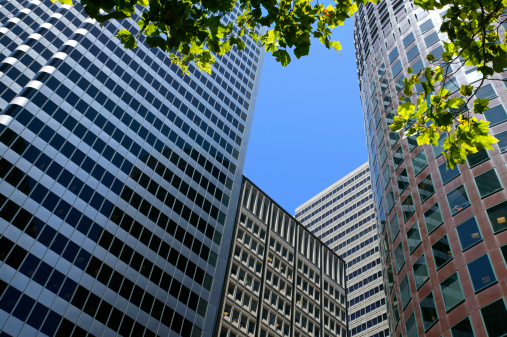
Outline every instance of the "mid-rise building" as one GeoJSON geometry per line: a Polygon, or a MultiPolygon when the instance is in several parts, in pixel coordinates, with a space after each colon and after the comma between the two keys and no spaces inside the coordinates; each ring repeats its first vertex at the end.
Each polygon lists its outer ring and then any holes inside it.
{"type": "Polygon", "coordinates": [[[374,204],[368,163],[367,162],[297,208],[295,217],[310,231],[320,239],[331,249],[345,260],[347,266],[346,270],[347,288],[349,336],[381,337],[389,336],[389,330],[382,272],[382,263],[379,248],[378,224],[374,204]]]}
{"type": "Polygon", "coordinates": [[[347,336],[346,266],[343,260],[249,180],[244,178],[241,200],[241,206],[238,212],[233,244],[227,274],[228,276],[220,311],[220,324],[219,337],[251,336],[262,337],[289,336],[294,337],[313,336],[318,337],[347,336]]]}
{"type": "MultiPolygon", "coordinates": [[[[408,67],[412,67],[414,74],[430,64],[425,56],[432,54],[440,62],[446,36],[438,31],[445,11],[426,12],[414,6],[414,2],[401,0],[388,0],[373,4],[361,5],[354,19],[354,28],[357,62],[375,204],[381,221],[380,238],[391,331],[393,336],[504,336],[507,332],[507,245],[507,192],[504,187],[507,183],[506,151],[507,147],[507,98],[506,81],[486,81],[477,93],[477,97],[490,99],[489,110],[477,118],[489,120],[491,134],[500,140],[494,147],[495,151],[483,150],[468,156],[467,163],[452,170],[447,168],[442,146],[446,133],[441,136],[439,146],[418,146],[415,137],[402,138],[388,128],[394,117],[408,67]]],[[[463,84],[475,85],[478,78],[475,69],[458,63],[451,65],[453,75],[445,84],[452,95],[459,96],[458,88],[463,84]]],[[[497,79],[507,78],[506,72],[493,76],[497,79]]],[[[503,36],[506,25],[499,27],[499,34],[503,36]]]]}
{"type": "Polygon", "coordinates": [[[12,1],[0,2],[0,332],[10,336],[54,335],[193,336],[212,336],[215,330],[241,186],[243,166],[263,57],[260,47],[245,36],[246,52],[234,52],[218,58],[211,77],[190,66],[191,75],[183,76],[162,50],[148,48],[141,40],[136,50],[125,50],[114,35],[122,28],[137,29],[134,21],[111,22],[101,25],[87,18],[78,4],[73,7],[47,1],[12,1]]]}

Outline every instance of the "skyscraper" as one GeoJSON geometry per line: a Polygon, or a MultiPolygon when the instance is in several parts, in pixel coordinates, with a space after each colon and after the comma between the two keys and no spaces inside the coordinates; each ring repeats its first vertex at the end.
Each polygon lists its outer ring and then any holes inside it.
{"type": "MultiPolygon", "coordinates": [[[[82,8],[65,6],[47,1],[13,1],[1,3],[0,53],[0,234],[0,330],[11,336],[34,335],[39,331],[46,335],[110,335],[212,336],[215,328],[242,179],[242,171],[263,58],[262,50],[249,38],[245,38],[247,51],[217,58],[212,77],[191,68],[191,75],[184,77],[163,52],[140,43],[136,50],[125,50],[114,36],[121,27],[116,21],[102,26],[84,17],[82,8]]],[[[134,29],[131,22],[124,21],[123,27],[134,29]]]]}
{"type": "Polygon", "coordinates": [[[287,336],[301,337],[306,336],[325,337],[336,336],[347,337],[346,268],[343,260],[313,235],[248,179],[244,177],[240,209],[234,234],[234,241],[228,268],[228,275],[220,312],[220,324],[219,337],[253,336],[264,337],[287,336]]]}
{"type": "MultiPolygon", "coordinates": [[[[447,169],[442,147],[418,146],[415,137],[402,138],[388,129],[398,104],[398,97],[403,87],[403,77],[410,65],[415,73],[429,64],[426,57],[430,52],[438,60],[444,51],[442,42],[446,37],[438,32],[445,11],[429,13],[415,7],[411,1],[389,0],[360,7],[355,19],[354,28],[357,62],[374,195],[381,222],[381,238],[385,281],[391,329],[394,336],[493,336],[504,336],[507,332],[506,280],[507,238],[507,191],[503,188],[507,183],[506,151],[507,133],[507,92],[504,82],[488,80],[477,93],[477,97],[490,99],[489,110],[481,117],[491,122],[491,133],[501,141],[494,145],[495,151],[482,150],[467,157],[467,163],[452,170],[447,169]]],[[[452,65],[454,76],[445,85],[454,95],[461,84],[473,83],[478,79],[475,69],[458,63],[452,65]]],[[[494,78],[506,78],[506,72],[494,78]]],[[[503,34],[505,26],[498,33],[503,34]]]]}
{"type": "Polygon", "coordinates": [[[365,163],[297,208],[295,216],[305,227],[320,239],[331,249],[345,260],[346,266],[349,336],[357,336],[380,337],[389,336],[389,331],[387,317],[379,247],[378,229],[368,164],[365,163]]]}

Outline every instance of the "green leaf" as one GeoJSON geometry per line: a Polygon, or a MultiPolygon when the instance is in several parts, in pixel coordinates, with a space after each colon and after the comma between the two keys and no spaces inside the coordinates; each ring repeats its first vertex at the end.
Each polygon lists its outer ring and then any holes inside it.
{"type": "Polygon", "coordinates": [[[120,40],[123,45],[128,49],[135,49],[137,46],[137,42],[133,35],[128,31],[128,30],[124,29],[120,31],[119,31],[117,35],[116,35],[120,40]]]}
{"type": "Polygon", "coordinates": [[[72,0],[52,0],[53,4],[54,3],[57,1],[62,4],[67,5],[73,5],[72,0]]]}
{"type": "Polygon", "coordinates": [[[471,96],[473,92],[473,88],[474,89],[472,85],[461,85],[460,92],[462,95],[467,96],[471,96]]]}
{"type": "Polygon", "coordinates": [[[493,59],[493,70],[500,73],[504,71],[504,68],[507,68],[507,58],[499,56],[498,56],[494,58],[493,59]]]}
{"type": "Polygon", "coordinates": [[[481,115],[484,111],[488,110],[489,99],[484,99],[478,98],[474,101],[473,106],[474,113],[481,113],[481,115]]]}
{"type": "Polygon", "coordinates": [[[335,49],[339,53],[342,48],[341,44],[337,41],[330,41],[330,43],[331,47],[335,49]]]}
{"type": "Polygon", "coordinates": [[[466,101],[462,98],[452,98],[447,101],[447,106],[450,108],[458,108],[466,101]]]}
{"type": "Polygon", "coordinates": [[[284,49],[280,49],[274,52],[273,53],[273,57],[274,55],[276,57],[276,61],[280,62],[282,65],[284,67],[289,64],[291,60],[290,56],[286,50],[284,49]]]}

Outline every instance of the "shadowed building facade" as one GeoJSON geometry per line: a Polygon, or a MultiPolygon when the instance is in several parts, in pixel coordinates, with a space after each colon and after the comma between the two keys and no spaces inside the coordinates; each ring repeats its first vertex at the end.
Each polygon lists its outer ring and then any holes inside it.
{"type": "Polygon", "coordinates": [[[379,250],[378,227],[370,179],[369,165],[366,163],[361,166],[303,204],[296,209],[296,218],[310,231],[320,239],[332,250],[344,259],[346,264],[349,336],[357,336],[380,337],[389,336],[389,331],[381,264],[381,258],[379,250]]]}
{"type": "MultiPolygon", "coordinates": [[[[122,27],[116,22],[100,25],[86,18],[80,6],[72,7],[44,1],[2,1],[0,8],[0,332],[10,336],[44,335],[211,336],[215,329],[242,180],[242,171],[260,76],[263,54],[250,38],[245,38],[246,50],[218,58],[211,77],[190,66],[190,75],[183,77],[162,51],[148,48],[141,42],[136,50],[125,50],[114,35],[122,27]]],[[[126,20],[122,26],[134,29],[126,20]]]]}
{"type": "Polygon", "coordinates": [[[344,261],[249,180],[244,177],[241,199],[228,268],[228,276],[220,310],[220,322],[219,337],[253,336],[260,337],[290,336],[295,337],[312,336],[327,337],[336,336],[347,337],[346,267],[344,261]]]}
{"type": "MultiPolygon", "coordinates": [[[[391,132],[388,126],[393,120],[403,86],[403,78],[411,66],[414,74],[429,65],[426,56],[431,53],[440,62],[446,36],[438,32],[445,11],[427,13],[416,7],[411,1],[387,0],[375,5],[361,6],[354,19],[354,32],[357,63],[374,196],[380,222],[379,233],[391,331],[393,336],[504,336],[507,332],[507,271],[506,267],[507,239],[507,168],[506,164],[507,136],[507,91],[504,81],[487,81],[475,96],[490,99],[489,110],[479,117],[490,121],[490,133],[499,139],[499,143],[493,145],[495,151],[482,150],[467,157],[467,163],[452,170],[447,169],[442,144],[447,135],[443,133],[438,147],[418,146],[415,137],[400,139],[399,134],[391,132]]],[[[451,65],[454,74],[444,85],[454,96],[462,84],[475,84],[479,77],[473,68],[456,63],[451,65]]],[[[494,75],[495,79],[506,79],[507,73],[494,75]]],[[[505,24],[498,29],[501,35],[505,30],[505,24]]],[[[419,84],[415,90],[422,92],[419,84]]]]}

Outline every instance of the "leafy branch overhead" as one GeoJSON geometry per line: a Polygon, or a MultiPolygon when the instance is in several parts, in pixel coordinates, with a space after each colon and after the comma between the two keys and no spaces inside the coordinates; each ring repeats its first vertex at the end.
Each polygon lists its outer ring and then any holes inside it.
{"type": "Polygon", "coordinates": [[[415,4],[426,10],[437,10],[448,6],[440,32],[447,33],[449,42],[444,42],[445,51],[437,61],[431,53],[427,58],[431,65],[416,74],[412,74],[412,69],[408,68],[408,77],[404,79],[405,85],[404,92],[400,99],[398,113],[390,127],[392,131],[402,131],[404,136],[417,136],[418,144],[430,144],[437,146],[443,134],[447,133],[448,137],[442,142],[448,167],[452,168],[458,164],[465,164],[467,155],[474,153],[481,149],[493,149],[492,144],[499,141],[489,134],[489,122],[477,117],[484,114],[488,109],[489,99],[476,97],[485,80],[506,82],[498,74],[507,69],[507,32],[500,34],[500,27],[507,22],[506,16],[507,0],[480,0],[476,1],[460,0],[451,1],[447,0],[415,0],[415,4]],[[463,67],[473,67],[469,71],[476,70],[480,78],[473,83],[454,88],[456,81],[453,76],[463,67]]]}
{"type": "MultiPolygon", "coordinates": [[[[341,50],[339,42],[331,40],[331,29],[344,24],[344,20],[351,17],[357,9],[357,4],[367,0],[335,0],[335,6],[330,5],[326,8],[317,2],[312,5],[309,0],[242,0],[238,2],[240,13],[234,20],[225,20],[224,16],[232,13],[237,1],[225,0],[82,0],[81,4],[86,14],[101,23],[111,20],[120,20],[135,17],[136,5],[146,7],[137,21],[138,28],[131,31],[123,29],[117,35],[123,45],[128,49],[136,48],[140,36],[145,35],[148,47],[158,47],[169,54],[171,60],[186,72],[190,62],[194,62],[202,70],[211,73],[211,67],[215,61],[214,54],[222,55],[228,52],[235,46],[242,51],[245,47],[244,36],[248,35],[257,43],[262,44],[267,51],[271,51],[277,60],[285,67],[291,60],[289,50],[298,58],[309,53],[311,38],[318,38],[328,49],[341,50]],[[262,35],[257,27],[271,27],[262,35]]],[[[65,4],[72,4],[72,0],[57,0],[65,4]]]]}

